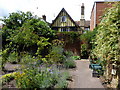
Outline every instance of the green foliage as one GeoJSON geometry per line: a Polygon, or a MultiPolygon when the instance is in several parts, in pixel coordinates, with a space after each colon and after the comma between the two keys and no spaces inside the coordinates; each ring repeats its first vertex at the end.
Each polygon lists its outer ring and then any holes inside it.
{"type": "Polygon", "coordinates": [[[12,63],[17,62],[18,62],[19,56],[18,58],[18,53],[16,52],[11,52],[8,57],[7,59],[9,59],[7,61],[12,63]]]}
{"type": "Polygon", "coordinates": [[[2,54],[1,65],[2,70],[4,70],[4,66],[7,61],[7,58],[9,54],[8,52],[9,48],[6,48],[6,49],[2,51],[2,54]]]}
{"type": "Polygon", "coordinates": [[[49,54],[45,56],[47,57],[45,58],[47,58],[49,63],[62,63],[64,59],[64,54],[63,56],[64,49],[60,46],[52,46],[52,48],[49,54]]]}
{"type": "Polygon", "coordinates": [[[96,39],[94,45],[95,43],[95,47],[93,51],[94,55],[95,55],[99,58],[100,56],[101,60],[113,61],[117,62],[115,61],[120,61],[119,57],[120,53],[119,42],[120,44],[119,38],[120,40],[120,31],[119,26],[120,28],[120,22],[119,18],[120,16],[120,12],[118,12],[118,11],[120,7],[120,2],[116,2],[115,6],[114,4],[113,7],[107,10],[106,11],[106,12],[103,17],[101,21],[97,31],[99,32],[96,35],[96,39]]]}
{"type": "Polygon", "coordinates": [[[67,57],[73,57],[73,52],[71,51],[64,51],[64,55],[67,57]]]}
{"type": "Polygon", "coordinates": [[[92,31],[87,31],[80,36],[81,40],[86,43],[89,43],[90,44],[92,40],[92,38],[93,40],[97,32],[97,30],[95,29],[92,31]]]}
{"type": "Polygon", "coordinates": [[[63,46],[64,45],[64,41],[63,41],[56,39],[52,41],[53,46],[63,46]]]}
{"type": "Polygon", "coordinates": [[[47,47],[52,44],[49,42],[48,43],[49,38],[41,37],[40,36],[40,40],[37,42],[38,48],[36,54],[36,55],[40,55],[42,53],[42,49],[43,51],[45,47],[49,48],[47,47]]]}
{"type": "Polygon", "coordinates": [[[16,13],[12,12],[14,13],[10,13],[9,17],[5,17],[3,20],[7,28],[8,27],[10,29],[15,29],[21,27],[24,22],[29,19],[33,18],[32,14],[29,12],[25,13],[21,11],[20,11],[16,13]]]}
{"type": "Polygon", "coordinates": [[[9,82],[15,78],[15,76],[16,72],[12,73],[6,74],[0,77],[0,81],[2,82],[2,86],[3,85],[9,82]]]}
{"type": "Polygon", "coordinates": [[[13,30],[11,30],[9,38],[7,40],[12,41],[13,43],[21,44],[27,47],[34,45],[37,41],[39,39],[39,36],[36,34],[33,33],[34,32],[34,29],[30,25],[26,25],[22,27],[19,30],[14,30],[14,32],[12,32],[13,30]],[[12,32],[12,33],[11,32],[12,32]]]}
{"type": "MultiPolygon", "coordinates": [[[[94,47],[92,51],[93,55],[98,58],[100,58],[101,62],[102,62],[101,65],[102,65],[105,72],[105,78],[109,79],[111,81],[113,78],[111,72],[112,64],[115,64],[116,68],[116,72],[119,78],[120,73],[119,75],[119,71],[120,71],[118,68],[120,68],[120,28],[119,30],[120,26],[120,2],[116,2],[111,8],[107,9],[106,10],[97,29],[97,33],[94,41],[94,47]]],[[[118,78],[118,83],[117,81],[115,82],[119,85],[120,83],[118,78]]],[[[116,87],[117,89],[117,84],[116,87]]]]}
{"type": "MultiPolygon", "coordinates": [[[[3,20],[5,24],[2,30],[3,44],[2,53],[3,59],[2,64],[2,68],[3,68],[6,62],[16,62],[21,64],[21,71],[22,73],[17,72],[15,76],[16,76],[15,79],[17,83],[17,86],[21,88],[47,88],[57,86],[55,87],[63,88],[67,87],[67,83],[66,80],[68,76],[67,74],[60,73],[57,69],[51,70],[53,71],[49,70],[52,68],[47,68],[44,66],[47,66],[47,64],[51,65],[60,63],[64,64],[65,62],[67,68],[71,67],[75,67],[75,63],[68,57],[73,55],[68,52],[65,52],[62,46],[63,46],[64,42],[54,38],[56,38],[56,33],[52,30],[50,28],[46,23],[36,16],[34,16],[29,12],[26,13],[22,12],[17,12],[15,13],[11,13],[9,17],[5,17],[3,20]],[[45,68],[40,68],[42,62],[43,65],[43,63],[46,64],[42,67],[45,67],[45,68]]],[[[68,36],[72,37],[74,39],[70,39],[73,40],[79,37],[77,33],[70,33],[68,36]]]]}
{"type": "Polygon", "coordinates": [[[68,82],[66,80],[70,78],[70,76],[68,72],[63,72],[61,73],[62,77],[57,79],[57,85],[56,83],[55,88],[67,88],[68,84],[68,82]]]}
{"type": "Polygon", "coordinates": [[[97,29],[92,30],[94,31],[87,31],[80,36],[81,42],[82,42],[81,49],[81,58],[88,58],[88,56],[89,56],[91,52],[89,52],[93,49],[91,48],[94,48],[94,44],[92,43],[94,39],[97,32],[97,29]]]}
{"type": "Polygon", "coordinates": [[[76,66],[76,64],[72,57],[67,57],[64,61],[64,66],[67,68],[75,68],[76,66]]]}
{"type": "MultiPolygon", "coordinates": [[[[43,68],[41,69],[27,69],[23,71],[25,72],[21,73],[17,73],[16,76],[17,87],[22,88],[20,87],[25,88],[54,88],[54,87],[56,84],[59,85],[63,82],[62,81],[63,79],[66,83],[66,79],[69,77],[67,75],[63,75],[63,73],[61,73],[56,69],[47,68],[43,68]]],[[[67,84],[67,83],[64,85],[59,86],[59,87],[64,88],[67,84]]]]}
{"type": "MultiPolygon", "coordinates": [[[[120,2],[116,2],[113,6],[113,7],[105,11],[105,12],[104,16],[103,16],[98,28],[97,31],[96,37],[94,41],[94,47],[92,52],[93,54],[94,55],[102,61],[102,64],[106,73],[105,72],[105,77],[107,78],[111,78],[112,80],[111,76],[111,72],[110,68],[113,63],[117,66],[115,67],[118,68],[120,68],[120,28],[119,30],[120,26],[120,18],[119,20],[120,14],[119,10],[120,6],[120,2]]],[[[115,72],[119,73],[119,69],[117,69],[117,71],[115,72]]],[[[119,77],[119,74],[118,75],[119,77]]]]}
{"type": "MultiPolygon", "coordinates": [[[[34,45],[35,44],[39,41],[39,38],[40,36],[48,38],[53,37],[54,37],[55,34],[54,31],[53,31],[48,27],[46,23],[42,21],[38,18],[33,16],[32,15],[30,12],[26,13],[22,12],[18,12],[16,13],[12,13],[9,17],[4,19],[3,22],[4,20],[5,26],[3,28],[3,37],[5,37],[5,41],[10,41],[14,44],[16,44],[16,43],[20,45],[21,44],[27,47],[30,46],[34,45]],[[17,15],[22,17],[22,19],[16,16],[17,15]],[[12,23],[11,27],[9,27],[9,24],[12,23]],[[21,23],[20,25],[18,24],[18,27],[16,23],[21,23]],[[25,18],[25,20],[21,20],[24,18],[25,18]],[[21,16],[25,15],[24,16],[24,17],[21,16]],[[18,21],[20,22],[17,22],[18,21]]],[[[4,38],[3,39],[4,41],[4,38]]]]}
{"type": "Polygon", "coordinates": [[[86,44],[82,44],[81,47],[81,57],[86,58],[88,58],[88,45],[86,44]]]}
{"type": "Polygon", "coordinates": [[[71,44],[77,41],[80,41],[80,34],[78,32],[74,32],[70,31],[72,32],[59,32],[58,35],[60,34],[60,36],[64,39],[65,43],[71,43],[71,44]]]}
{"type": "Polygon", "coordinates": [[[80,56],[72,56],[74,60],[80,60],[80,56]]]}
{"type": "Polygon", "coordinates": [[[38,55],[36,56],[42,55],[44,57],[47,53],[48,55],[49,47],[51,46],[51,42],[54,38],[55,36],[55,32],[52,30],[50,28],[47,24],[47,23],[43,21],[39,18],[37,16],[33,16],[31,12],[27,12],[25,13],[20,11],[20,12],[11,13],[9,16],[4,18],[3,21],[5,24],[3,28],[2,29],[3,49],[2,47],[3,51],[2,55],[3,57],[3,64],[7,61],[13,62],[12,61],[17,60],[17,58],[15,59],[16,55],[11,54],[14,52],[20,56],[22,51],[30,54],[33,55],[38,55]],[[14,56],[14,60],[12,59],[14,56]],[[6,58],[10,57],[9,58],[9,59],[6,58]],[[11,61],[9,60],[13,60],[11,61]]]}
{"type": "Polygon", "coordinates": [[[33,63],[34,63],[38,61],[37,56],[35,59],[35,56],[33,56],[27,53],[24,53],[24,55],[21,55],[21,59],[20,63],[23,65],[27,65],[27,66],[32,67],[33,63]],[[30,66],[30,65],[31,65],[32,66],[30,66]]]}

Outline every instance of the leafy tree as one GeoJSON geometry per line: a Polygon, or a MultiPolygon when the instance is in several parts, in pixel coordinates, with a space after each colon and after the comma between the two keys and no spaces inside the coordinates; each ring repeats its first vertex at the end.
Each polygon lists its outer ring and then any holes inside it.
{"type": "Polygon", "coordinates": [[[93,42],[94,39],[97,32],[97,31],[96,27],[93,31],[87,31],[80,36],[81,42],[82,42],[81,49],[81,56],[84,58],[88,58],[88,56],[89,56],[91,51],[94,46],[92,42],[93,42]]]}
{"type": "Polygon", "coordinates": [[[120,65],[120,49],[119,45],[120,41],[119,42],[120,38],[120,18],[119,20],[120,14],[120,2],[116,2],[115,6],[114,4],[113,7],[107,10],[106,11],[101,21],[98,30],[97,28],[98,33],[96,35],[95,48],[93,49],[93,53],[98,57],[96,58],[100,58],[102,61],[106,62],[106,72],[107,76],[105,77],[110,78],[111,76],[111,71],[109,67],[110,67],[111,63],[115,63],[116,64],[118,69],[117,69],[119,73],[120,69],[119,71],[120,65]]]}
{"type": "MultiPolygon", "coordinates": [[[[13,42],[22,44],[25,43],[27,45],[32,44],[37,40],[34,40],[35,38],[37,39],[38,37],[36,36],[40,36],[44,37],[43,36],[47,38],[53,37],[53,35],[56,35],[54,33],[49,27],[46,23],[36,16],[34,16],[29,12],[26,13],[22,12],[19,12],[15,13],[11,13],[9,17],[5,17],[3,20],[5,24],[5,25],[2,30],[3,30],[3,34],[2,32],[3,38],[3,43],[6,43],[6,41],[13,41],[13,42]],[[30,40],[30,39],[34,39],[31,41],[30,40]],[[32,35],[33,34],[35,35],[32,35]]],[[[6,44],[3,44],[3,48],[4,46],[6,44]]]]}
{"type": "Polygon", "coordinates": [[[16,52],[19,57],[22,52],[27,52],[31,54],[32,55],[39,55],[46,56],[43,54],[47,54],[49,50],[48,50],[50,46],[51,41],[55,38],[55,32],[52,30],[50,28],[47,24],[46,22],[45,22],[41,19],[36,16],[33,16],[31,12],[27,12],[25,13],[20,11],[20,12],[11,13],[9,16],[10,17],[6,17],[2,20],[4,23],[4,27],[2,29],[3,46],[3,61],[6,61],[9,56],[9,53],[13,53],[16,52]]]}

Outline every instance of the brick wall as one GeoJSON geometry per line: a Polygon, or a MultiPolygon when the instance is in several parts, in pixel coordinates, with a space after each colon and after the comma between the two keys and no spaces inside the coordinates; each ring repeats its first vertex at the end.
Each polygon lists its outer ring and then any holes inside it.
{"type": "Polygon", "coordinates": [[[68,51],[72,51],[75,56],[81,56],[81,41],[78,39],[76,39],[72,42],[71,43],[70,36],[69,35],[62,33],[58,33],[57,35],[59,39],[60,40],[64,41],[64,49],[68,51]]]}
{"type": "Polygon", "coordinates": [[[95,14],[94,10],[92,10],[91,15],[90,26],[90,30],[93,30],[94,28],[94,12],[95,14]]]}
{"type": "Polygon", "coordinates": [[[105,2],[95,2],[91,13],[91,17],[90,26],[90,30],[92,30],[100,23],[101,19],[104,14],[105,9],[108,8],[112,7],[112,4],[115,2],[109,2],[111,3],[105,2]]]}
{"type": "Polygon", "coordinates": [[[106,8],[108,8],[112,7],[112,4],[110,3],[105,2],[104,4],[104,2],[100,2],[96,4],[96,24],[98,25],[100,23],[101,19],[104,14],[106,8]]]}

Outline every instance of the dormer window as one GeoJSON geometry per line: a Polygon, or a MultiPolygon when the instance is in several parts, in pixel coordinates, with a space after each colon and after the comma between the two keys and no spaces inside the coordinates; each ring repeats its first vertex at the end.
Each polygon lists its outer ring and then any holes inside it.
{"type": "Polygon", "coordinates": [[[61,18],[61,22],[66,22],[66,16],[62,16],[61,18]]]}

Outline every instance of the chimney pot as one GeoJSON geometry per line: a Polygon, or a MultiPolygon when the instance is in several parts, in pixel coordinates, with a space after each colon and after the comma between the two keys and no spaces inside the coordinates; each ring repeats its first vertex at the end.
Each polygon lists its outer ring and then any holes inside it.
{"type": "Polygon", "coordinates": [[[42,15],[43,20],[46,21],[46,16],[44,15],[42,15]]]}
{"type": "Polygon", "coordinates": [[[81,19],[84,19],[84,12],[85,6],[84,8],[84,3],[82,3],[81,10],[81,19]]]}
{"type": "Polygon", "coordinates": [[[82,3],[82,6],[84,6],[84,3],[82,3]]]}

